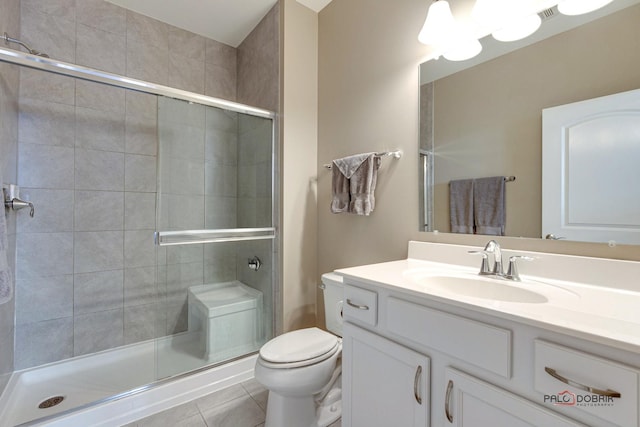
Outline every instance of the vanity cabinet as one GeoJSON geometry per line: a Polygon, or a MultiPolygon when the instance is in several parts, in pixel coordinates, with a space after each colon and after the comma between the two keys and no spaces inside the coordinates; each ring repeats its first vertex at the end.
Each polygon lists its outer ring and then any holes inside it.
{"type": "Polygon", "coordinates": [[[640,360],[637,353],[620,351],[601,344],[531,325],[495,316],[488,310],[479,311],[460,305],[346,276],[345,281],[345,301],[349,296],[350,306],[345,303],[343,340],[343,427],[429,426],[458,427],[581,426],[604,427],[638,427],[640,360]],[[620,396],[609,399],[607,405],[598,404],[593,392],[579,389],[584,383],[599,391],[617,392],[620,396]],[[585,405],[563,403],[558,398],[566,395],[581,396],[585,405]],[[558,375],[567,375],[567,383],[552,375],[545,368],[555,369],[558,375]]]}
{"type": "Polygon", "coordinates": [[[430,369],[428,357],[346,322],[343,332],[343,413],[342,422],[344,426],[383,427],[395,426],[410,427],[429,427],[429,375],[430,369]]]}

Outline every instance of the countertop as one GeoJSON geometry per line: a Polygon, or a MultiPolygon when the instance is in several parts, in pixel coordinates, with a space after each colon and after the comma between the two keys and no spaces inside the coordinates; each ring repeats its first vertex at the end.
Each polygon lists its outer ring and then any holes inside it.
{"type": "Polygon", "coordinates": [[[450,275],[478,280],[478,268],[410,258],[409,259],[335,270],[348,281],[354,280],[434,301],[443,303],[561,333],[569,334],[573,336],[635,353],[640,353],[640,291],[566,281],[521,274],[522,282],[508,282],[507,286],[522,287],[545,295],[549,301],[541,303],[528,303],[496,300],[465,295],[426,285],[420,280],[428,280],[428,276],[434,275],[439,276],[450,275]]]}

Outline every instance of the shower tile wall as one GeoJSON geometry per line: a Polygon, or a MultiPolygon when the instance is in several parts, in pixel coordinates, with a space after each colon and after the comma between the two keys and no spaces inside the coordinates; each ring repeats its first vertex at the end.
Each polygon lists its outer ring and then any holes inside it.
{"type": "MultiPolygon", "coordinates": [[[[155,225],[157,138],[156,97],[22,68],[20,72],[20,98],[18,183],[23,187],[23,195],[36,203],[36,216],[32,220],[20,215],[17,227],[17,259],[15,357],[14,370],[140,341],[184,329],[184,305],[165,312],[158,302],[175,276],[202,283],[203,277],[189,277],[191,262],[203,263],[203,247],[157,253],[160,259],[166,258],[167,269],[157,269],[156,250],[151,240],[155,225]]],[[[21,39],[54,58],[227,99],[236,98],[236,49],[123,9],[100,0],[21,0],[21,39]]]]}
{"type": "Polygon", "coordinates": [[[145,269],[154,273],[155,253],[152,236],[155,226],[156,153],[140,140],[155,140],[155,97],[30,70],[22,70],[20,106],[19,157],[18,181],[24,195],[36,205],[36,216],[32,219],[22,215],[18,220],[16,363],[17,369],[106,349],[142,339],[152,338],[156,319],[149,299],[142,298],[144,286],[155,285],[155,277],[145,273],[145,269]],[[146,313],[146,318],[140,320],[140,313],[146,313]]]}
{"type": "MultiPolygon", "coordinates": [[[[19,70],[18,66],[1,63],[0,68],[0,181],[4,184],[15,183],[17,176],[18,117],[18,102],[19,70]]],[[[15,298],[0,306],[0,392],[1,394],[13,370],[14,358],[14,334],[15,298]]],[[[1,0],[0,5],[0,30],[15,34],[19,33],[19,17],[20,11],[19,0],[1,0]]],[[[12,266],[15,258],[16,214],[3,209],[2,214],[6,214],[9,247],[7,253],[9,265],[12,266]]]]}
{"type": "Polygon", "coordinates": [[[275,111],[279,111],[279,21],[280,7],[277,3],[238,47],[237,51],[238,75],[238,101],[244,103],[275,111]]]}

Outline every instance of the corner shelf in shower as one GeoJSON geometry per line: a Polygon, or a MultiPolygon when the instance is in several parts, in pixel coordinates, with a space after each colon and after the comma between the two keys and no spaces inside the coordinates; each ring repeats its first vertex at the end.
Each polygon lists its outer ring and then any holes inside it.
{"type": "Polygon", "coordinates": [[[224,242],[271,239],[275,238],[275,227],[266,227],[264,228],[247,228],[225,229],[188,230],[174,231],[159,231],[155,232],[155,243],[159,246],[194,244],[224,242]]]}

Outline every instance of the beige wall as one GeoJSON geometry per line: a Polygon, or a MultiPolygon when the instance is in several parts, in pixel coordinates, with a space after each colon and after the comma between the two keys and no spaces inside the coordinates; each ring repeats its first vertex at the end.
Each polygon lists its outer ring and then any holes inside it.
{"type": "Polygon", "coordinates": [[[640,88],[640,50],[636,48],[640,35],[640,5],[637,5],[442,79],[434,82],[435,104],[434,132],[435,136],[435,213],[434,230],[449,231],[449,199],[448,184],[450,180],[499,175],[516,175],[518,180],[507,185],[507,213],[506,234],[510,236],[540,237],[541,231],[542,109],[554,106],[640,88]]]}
{"type": "MultiPolygon", "coordinates": [[[[408,239],[480,245],[487,240],[485,236],[466,236],[417,232],[418,226],[418,65],[427,49],[416,41],[429,4],[423,0],[382,1],[360,0],[335,0],[319,14],[319,32],[318,217],[318,273],[342,267],[402,258],[406,256],[408,239]],[[358,152],[377,150],[385,148],[401,148],[405,154],[401,160],[384,159],[379,176],[376,211],[369,217],[329,214],[330,176],[321,166],[334,158],[358,152]]],[[[507,247],[513,248],[640,260],[640,247],[622,247],[610,248],[605,244],[585,244],[524,239],[507,238],[499,240],[507,247]]],[[[319,314],[323,304],[319,301],[319,314]]]]}
{"type": "Polygon", "coordinates": [[[282,126],[282,205],[283,267],[282,274],[284,311],[283,331],[316,325],[315,303],[318,280],[317,267],[317,206],[316,183],[317,149],[317,53],[318,15],[294,0],[284,0],[281,4],[284,8],[284,48],[282,126]]]}
{"type": "MultiPolygon", "coordinates": [[[[427,48],[418,43],[417,37],[429,4],[423,0],[383,1],[359,0],[335,0],[320,12],[319,41],[319,130],[318,153],[318,217],[319,221],[318,272],[323,273],[341,267],[398,259],[406,256],[407,241],[418,230],[418,66],[427,48]],[[386,149],[401,149],[405,153],[401,159],[383,158],[378,178],[375,211],[368,217],[330,213],[331,174],[321,166],[335,158],[362,152],[378,151],[386,149]]],[[[320,315],[323,305],[320,297],[318,309],[320,315]]]]}

